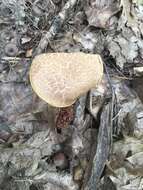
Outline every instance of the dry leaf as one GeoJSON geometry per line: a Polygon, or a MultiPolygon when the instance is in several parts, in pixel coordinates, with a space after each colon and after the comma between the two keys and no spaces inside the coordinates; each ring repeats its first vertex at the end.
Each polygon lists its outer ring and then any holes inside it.
{"type": "Polygon", "coordinates": [[[108,5],[108,4],[103,6],[102,3],[103,2],[99,3],[98,2],[98,1],[85,8],[85,12],[87,16],[87,20],[88,20],[90,26],[93,26],[101,28],[108,28],[112,26],[116,21],[116,18],[114,16],[119,10],[119,8],[117,8],[116,4],[110,3],[110,5],[108,5]]]}
{"type": "Polygon", "coordinates": [[[135,15],[134,13],[133,15],[132,6],[132,2],[129,0],[121,0],[120,3],[120,7],[122,7],[123,11],[122,9],[122,14],[125,18],[129,25],[134,26],[132,25],[136,25],[137,21],[137,19],[135,15]]]}

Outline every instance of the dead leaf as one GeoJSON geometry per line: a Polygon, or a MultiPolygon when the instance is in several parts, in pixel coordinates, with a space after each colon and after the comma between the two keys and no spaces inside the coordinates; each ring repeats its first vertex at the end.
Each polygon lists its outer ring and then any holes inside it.
{"type": "Polygon", "coordinates": [[[90,6],[87,7],[85,11],[86,15],[87,15],[87,19],[89,23],[90,26],[94,26],[100,28],[108,28],[113,25],[116,21],[115,17],[114,16],[119,10],[120,9],[116,7],[116,4],[112,4],[112,6],[108,5],[103,6],[105,7],[100,6],[100,3],[98,6],[98,1],[96,4],[96,2],[90,6]]]}
{"type": "Polygon", "coordinates": [[[120,7],[122,7],[123,11],[122,9],[122,14],[125,18],[129,25],[132,26],[136,25],[137,21],[137,19],[134,13],[133,14],[132,6],[132,2],[129,0],[121,0],[120,3],[120,7]]]}

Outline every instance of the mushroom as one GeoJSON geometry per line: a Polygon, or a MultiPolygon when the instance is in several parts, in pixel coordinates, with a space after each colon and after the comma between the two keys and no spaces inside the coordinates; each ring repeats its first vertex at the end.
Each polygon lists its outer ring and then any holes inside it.
{"type": "Polygon", "coordinates": [[[68,108],[76,102],[77,98],[89,91],[91,89],[96,87],[100,82],[102,78],[103,72],[103,64],[100,55],[95,54],[75,53],[46,53],[37,56],[34,58],[30,69],[30,79],[31,85],[36,94],[50,105],[55,107],[62,108],[66,111],[65,107],[69,107],[68,108]]]}

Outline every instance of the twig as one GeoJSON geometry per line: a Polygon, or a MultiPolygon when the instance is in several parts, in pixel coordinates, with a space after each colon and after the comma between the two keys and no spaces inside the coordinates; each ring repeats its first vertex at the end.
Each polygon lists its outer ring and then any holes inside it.
{"type": "Polygon", "coordinates": [[[118,116],[119,110],[117,99],[116,94],[114,87],[112,83],[112,81],[109,74],[108,69],[105,63],[106,62],[103,62],[106,75],[108,80],[112,95],[112,101],[111,99],[112,104],[111,109],[111,119],[112,117],[111,121],[112,131],[111,135],[114,134],[119,134],[118,123],[118,117],[114,117],[117,116],[118,116]]]}
{"type": "Polygon", "coordinates": [[[67,2],[61,11],[55,18],[53,21],[53,22],[48,32],[44,35],[40,41],[38,46],[35,51],[33,55],[34,56],[41,53],[45,50],[48,45],[49,41],[53,39],[60,29],[62,25],[66,19],[68,15],[69,11],[70,10],[74,7],[77,1],[78,0],[68,0],[67,2]]]}

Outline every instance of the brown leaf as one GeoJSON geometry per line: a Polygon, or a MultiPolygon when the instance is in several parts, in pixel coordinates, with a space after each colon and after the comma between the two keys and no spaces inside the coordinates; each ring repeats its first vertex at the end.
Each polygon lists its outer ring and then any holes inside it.
{"type": "Polygon", "coordinates": [[[105,5],[104,7],[99,4],[95,2],[95,3],[90,6],[87,7],[85,11],[86,15],[87,15],[87,19],[89,23],[90,26],[94,26],[100,28],[109,28],[113,23],[114,25],[115,20],[114,16],[119,10],[116,6],[116,4],[112,4],[112,7],[110,3],[110,5],[105,5]]]}

